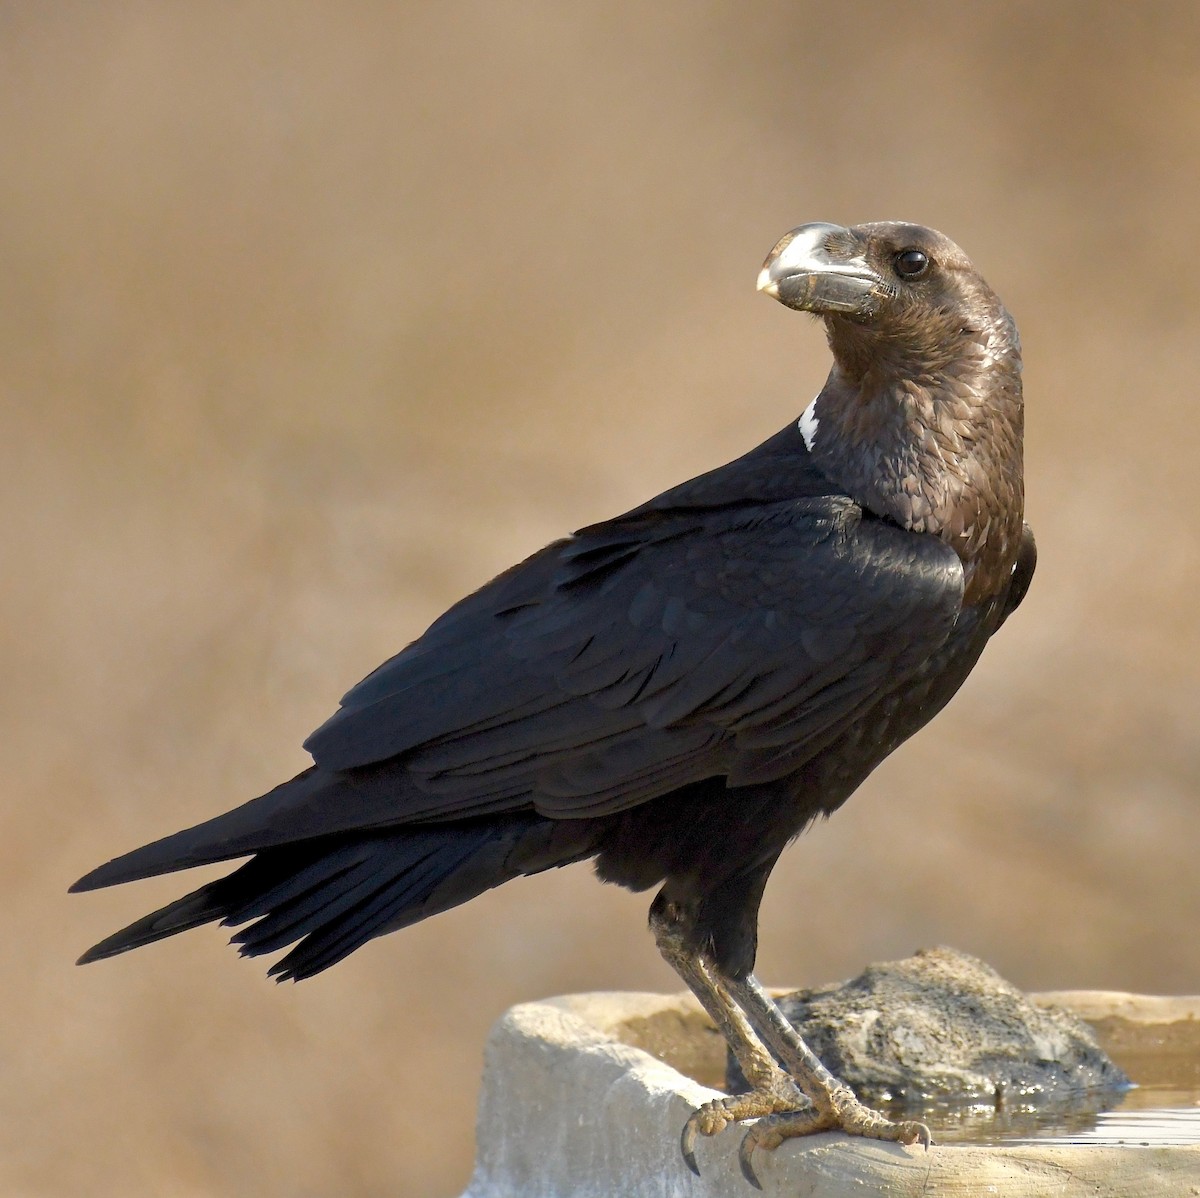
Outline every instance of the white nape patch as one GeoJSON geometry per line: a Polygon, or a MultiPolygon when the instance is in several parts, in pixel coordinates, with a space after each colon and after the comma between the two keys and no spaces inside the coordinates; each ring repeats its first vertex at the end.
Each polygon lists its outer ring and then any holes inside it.
{"type": "Polygon", "coordinates": [[[811,452],[814,446],[819,422],[816,413],[817,396],[807,407],[800,418],[798,425],[807,449],[811,452]]]}

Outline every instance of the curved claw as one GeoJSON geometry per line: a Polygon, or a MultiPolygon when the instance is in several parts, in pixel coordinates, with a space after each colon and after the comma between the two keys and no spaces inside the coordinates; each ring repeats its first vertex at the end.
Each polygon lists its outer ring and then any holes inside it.
{"type": "Polygon", "coordinates": [[[697,1177],[701,1173],[695,1156],[695,1149],[698,1137],[715,1135],[725,1128],[736,1117],[726,1111],[731,1099],[725,1098],[708,1102],[694,1110],[684,1125],[680,1139],[680,1151],[687,1166],[697,1177]]]}
{"type": "MultiPolygon", "coordinates": [[[[761,1189],[750,1158],[753,1147],[776,1148],[785,1137],[775,1130],[780,1124],[806,1131],[821,1125],[822,1119],[810,1101],[786,1075],[780,1074],[775,1086],[714,1099],[695,1109],[685,1123],[680,1136],[680,1151],[686,1166],[697,1176],[701,1176],[695,1152],[699,1136],[715,1136],[732,1124],[752,1119],[759,1120],[745,1135],[739,1153],[742,1173],[751,1184],[761,1189]]],[[[785,1134],[804,1134],[801,1130],[796,1130],[785,1134]]]]}
{"type": "Polygon", "coordinates": [[[699,1111],[695,1111],[688,1119],[682,1130],[680,1142],[680,1148],[681,1154],[688,1168],[698,1177],[701,1175],[695,1155],[695,1148],[699,1132],[698,1119],[699,1111]]]}
{"type": "Polygon", "coordinates": [[[740,1169],[744,1177],[750,1185],[759,1190],[763,1188],[757,1176],[753,1163],[753,1152],[756,1145],[755,1138],[748,1131],[741,1141],[738,1152],[738,1158],[740,1169]]]}
{"type": "Polygon", "coordinates": [[[694,1154],[698,1136],[715,1136],[730,1124],[787,1107],[791,1100],[791,1094],[780,1096],[762,1092],[750,1092],[711,1100],[694,1110],[684,1125],[680,1138],[680,1152],[689,1169],[699,1177],[700,1171],[694,1154]]]}
{"type": "Polygon", "coordinates": [[[901,1141],[907,1144],[921,1143],[927,1152],[934,1142],[930,1128],[925,1123],[916,1121],[907,1121],[901,1125],[909,1137],[901,1141]]]}

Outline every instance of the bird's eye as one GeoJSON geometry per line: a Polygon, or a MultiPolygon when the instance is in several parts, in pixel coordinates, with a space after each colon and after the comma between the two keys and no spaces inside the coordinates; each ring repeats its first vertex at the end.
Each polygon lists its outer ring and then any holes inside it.
{"type": "Polygon", "coordinates": [[[894,263],[894,269],[899,276],[910,279],[918,277],[925,273],[929,266],[929,259],[925,253],[917,249],[910,248],[902,251],[895,256],[894,263]]]}

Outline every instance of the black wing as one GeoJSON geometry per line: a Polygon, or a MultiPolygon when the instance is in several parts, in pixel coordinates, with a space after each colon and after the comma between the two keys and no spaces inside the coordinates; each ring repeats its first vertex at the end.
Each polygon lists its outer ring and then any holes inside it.
{"type": "Polygon", "coordinates": [[[416,792],[398,805],[397,818],[447,818],[523,806],[565,818],[617,811],[704,777],[728,773],[732,784],[782,776],[862,707],[896,684],[942,643],[958,614],[962,583],[958,558],[941,543],[863,516],[849,501],[829,497],[741,509],[647,515],[594,528],[548,549],[448,612],[426,635],[347,693],[340,711],[305,744],[323,770],[355,770],[401,757],[416,792]]]}
{"type": "Polygon", "coordinates": [[[958,558],[944,543],[871,517],[841,495],[765,498],[780,482],[753,460],[761,486],[729,486],[739,462],[675,490],[615,521],[597,525],[542,551],[451,608],[419,639],[348,692],[339,711],[307,740],[316,767],[234,811],[109,863],[79,884],[99,886],[338,832],[530,809],[561,820],[615,813],[704,778],[722,776],[733,786],[774,779],[792,772],[838,735],[863,709],[897,686],[944,642],[960,612],[964,578],[958,558]]]}

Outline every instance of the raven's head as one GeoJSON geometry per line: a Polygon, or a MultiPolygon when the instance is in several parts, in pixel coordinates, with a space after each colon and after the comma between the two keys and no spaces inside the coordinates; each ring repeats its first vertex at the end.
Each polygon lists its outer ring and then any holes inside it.
{"type": "Polygon", "coordinates": [[[799,423],[805,446],[823,472],[863,506],[909,530],[943,536],[965,560],[970,598],[1001,586],[1013,562],[1021,532],[1022,491],[1020,347],[1015,325],[999,299],[960,248],[942,234],[914,223],[880,222],[850,228],[817,222],[794,229],[778,242],[762,267],[757,286],[785,305],[823,318],[835,362],[830,377],[799,423]]]}
{"type": "Polygon", "coordinates": [[[1003,355],[1006,350],[1018,351],[1015,327],[1001,303],[960,248],[946,236],[924,226],[900,222],[881,222],[849,227],[813,222],[790,231],[774,246],[759,274],[757,287],[790,308],[813,313],[825,320],[832,350],[845,376],[857,381],[869,368],[886,363],[901,373],[922,372],[1003,355]]]}

